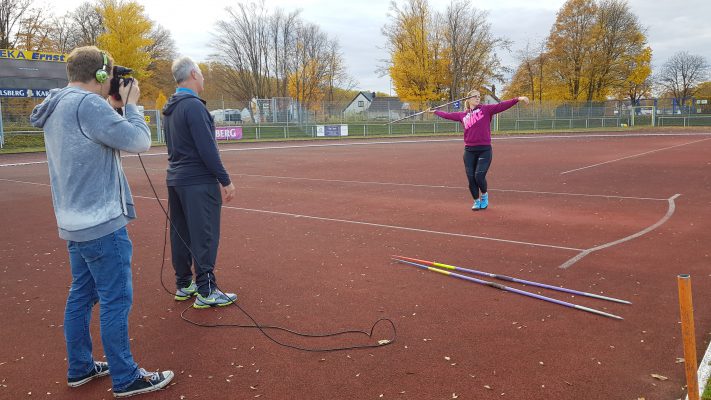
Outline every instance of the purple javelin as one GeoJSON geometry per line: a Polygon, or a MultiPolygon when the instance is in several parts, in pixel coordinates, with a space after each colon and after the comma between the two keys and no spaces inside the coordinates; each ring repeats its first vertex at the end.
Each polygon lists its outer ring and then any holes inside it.
{"type": "Polygon", "coordinates": [[[401,259],[394,259],[396,261],[414,266],[423,269],[435,272],[476,283],[506,291],[515,293],[545,301],[550,302],[571,308],[592,313],[603,316],[616,319],[623,320],[623,318],[619,316],[594,309],[559,300],[536,294],[513,288],[497,283],[483,280],[432,267],[429,267],[425,265],[401,259]]]}
{"type": "Polygon", "coordinates": [[[532,286],[540,287],[552,290],[564,292],[582,296],[590,297],[624,304],[632,304],[629,301],[576,290],[532,281],[525,280],[497,274],[469,269],[441,263],[400,256],[391,256],[396,259],[400,259],[431,266],[459,271],[501,280],[519,283],[532,286]]]}

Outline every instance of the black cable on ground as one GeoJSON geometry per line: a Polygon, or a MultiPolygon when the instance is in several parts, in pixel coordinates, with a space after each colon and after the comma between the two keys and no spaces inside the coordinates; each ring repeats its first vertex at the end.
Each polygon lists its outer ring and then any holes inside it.
{"type": "MultiPolygon", "coordinates": [[[[324,333],[310,334],[298,332],[281,326],[269,325],[261,325],[246,311],[235,301],[232,302],[254,325],[234,324],[209,324],[196,322],[187,318],[185,314],[192,306],[186,307],[180,314],[183,320],[193,325],[206,328],[246,328],[257,329],[268,339],[281,346],[293,349],[311,352],[326,352],[359,349],[365,349],[383,347],[395,342],[397,335],[396,327],[393,321],[387,318],[381,318],[374,322],[369,332],[361,330],[346,330],[329,333],[324,333]],[[364,335],[371,339],[376,326],[382,321],[389,323],[392,328],[392,337],[388,339],[379,340],[377,344],[324,348],[308,348],[287,344],[279,341],[268,334],[265,330],[276,330],[290,333],[297,336],[311,338],[319,338],[332,337],[350,334],[357,334],[364,335]]],[[[174,293],[166,287],[162,279],[167,245],[167,235],[169,224],[175,230],[170,219],[168,210],[164,207],[156,191],[141,157],[138,153],[139,160],[153,192],[156,200],[166,217],[166,224],[164,230],[164,242],[162,259],[160,271],[160,281],[163,288],[169,295],[174,296],[174,293]]],[[[181,241],[189,250],[192,256],[190,248],[180,235],[178,235],[181,241]]],[[[218,285],[216,289],[221,291],[218,285]]],[[[194,257],[193,261],[197,262],[194,257]]]]}

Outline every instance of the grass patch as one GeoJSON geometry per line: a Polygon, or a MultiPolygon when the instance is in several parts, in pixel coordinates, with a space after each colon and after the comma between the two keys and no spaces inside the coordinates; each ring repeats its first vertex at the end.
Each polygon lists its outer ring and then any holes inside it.
{"type": "Polygon", "coordinates": [[[708,380],[707,380],[705,388],[702,395],[702,400],[711,400],[711,378],[708,380]]]}
{"type": "Polygon", "coordinates": [[[6,132],[4,144],[2,149],[0,149],[0,154],[31,152],[40,152],[45,150],[44,138],[43,134],[14,134],[6,132]]]}

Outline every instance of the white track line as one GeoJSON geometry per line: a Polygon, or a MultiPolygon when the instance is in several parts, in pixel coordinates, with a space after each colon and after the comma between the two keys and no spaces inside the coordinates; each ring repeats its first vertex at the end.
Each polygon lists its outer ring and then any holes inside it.
{"type": "MultiPolygon", "coordinates": [[[[370,185],[385,185],[424,188],[429,188],[452,189],[461,190],[466,188],[462,186],[432,185],[422,184],[415,184],[373,181],[339,180],[335,179],[313,178],[278,176],[251,174],[232,174],[236,176],[259,177],[259,178],[278,179],[303,180],[310,181],[370,185]]],[[[559,192],[534,191],[507,189],[489,189],[490,191],[499,192],[554,195],[567,196],[593,197],[615,199],[647,200],[660,201],[666,201],[669,199],[663,198],[635,197],[627,196],[600,195],[596,194],[583,194],[559,192]]]]}
{"type": "MultiPolygon", "coordinates": [[[[309,219],[321,221],[343,223],[368,226],[373,227],[400,230],[449,236],[484,240],[530,246],[573,251],[582,251],[583,249],[520,241],[480,236],[423,229],[392,225],[372,223],[362,221],[339,219],[282,212],[227,206],[221,206],[226,209],[249,212],[261,213],[288,217],[309,219]]],[[[135,196],[132,197],[156,201],[155,197],[135,196]]],[[[167,202],[167,199],[159,199],[163,202],[167,202]]]]}
{"type": "MultiPolygon", "coordinates": [[[[340,180],[334,180],[314,178],[291,177],[281,176],[258,175],[248,174],[232,174],[238,176],[261,177],[267,178],[317,181],[356,184],[388,185],[397,186],[431,188],[438,188],[462,190],[467,188],[463,187],[440,185],[412,184],[388,182],[366,181],[340,180]]],[[[534,191],[507,189],[489,189],[490,191],[546,195],[551,195],[600,198],[617,199],[642,200],[657,201],[668,201],[668,199],[644,197],[620,196],[591,194],[558,192],[534,191]]],[[[14,180],[0,178],[0,181],[4,181],[18,183],[23,183],[50,186],[47,184],[43,184],[14,180]]],[[[136,167],[124,167],[124,169],[137,169],[142,170],[142,168],[136,167]]],[[[164,171],[164,169],[154,169],[146,168],[149,170],[160,171],[164,171]]]]}
{"type": "MultiPolygon", "coordinates": [[[[251,151],[274,150],[286,149],[305,148],[335,147],[348,146],[362,146],[386,144],[410,144],[440,142],[457,142],[462,140],[458,138],[459,139],[439,139],[417,140],[386,141],[368,142],[329,143],[323,144],[312,144],[290,145],[273,146],[253,147],[221,149],[218,152],[225,153],[232,152],[251,151]]],[[[142,156],[167,156],[167,152],[163,152],[159,153],[146,153],[140,155],[142,156]]],[[[134,154],[130,154],[122,157],[138,157],[134,154]]]]}
{"type": "Polygon", "coordinates": [[[0,167],[7,167],[22,166],[40,164],[45,164],[47,163],[46,159],[45,161],[28,162],[14,163],[4,164],[0,164],[0,167]]]}
{"type": "MultiPolygon", "coordinates": [[[[440,142],[461,142],[461,137],[451,139],[395,140],[384,141],[312,144],[251,147],[227,149],[220,149],[219,152],[228,152],[251,151],[272,150],[302,148],[325,147],[350,146],[360,146],[386,144],[410,144],[440,142]]],[[[504,136],[495,136],[491,139],[495,141],[514,140],[531,140],[579,138],[618,138],[641,137],[670,136],[710,136],[711,133],[697,132],[691,132],[687,133],[636,133],[604,134],[586,134],[552,135],[504,136]]],[[[46,163],[46,161],[39,161],[35,162],[0,164],[0,167],[20,166],[46,163]]],[[[146,157],[159,156],[166,156],[168,152],[153,152],[151,153],[143,153],[140,155],[146,157]]],[[[121,157],[126,158],[137,157],[137,154],[126,154],[121,157]]]]}
{"type": "Polygon", "coordinates": [[[710,140],[711,138],[707,138],[699,140],[672,146],[637,154],[624,157],[617,159],[595,164],[579,168],[566,171],[559,174],[561,175],[566,174],[603,165],[631,158],[634,158],[653,153],[670,149],[700,142],[710,140]]]}
{"type": "MultiPolygon", "coordinates": [[[[674,212],[675,208],[674,200],[681,195],[677,194],[666,200],[669,202],[669,208],[665,216],[653,225],[637,233],[621,239],[588,249],[584,249],[512,240],[471,235],[430,230],[400,226],[381,224],[350,220],[339,219],[281,212],[227,206],[223,206],[223,208],[241,211],[261,213],[291,217],[352,224],[383,228],[433,234],[474,239],[485,240],[536,247],[540,247],[564,250],[579,251],[580,253],[563,264],[559,268],[567,268],[589,254],[633,239],[641,236],[655,229],[667,221],[674,212]]],[[[17,183],[29,184],[49,187],[49,184],[29,182],[5,179],[0,179],[2,181],[17,183]]],[[[157,199],[154,197],[150,197],[135,195],[132,197],[142,199],[153,200],[157,199]]],[[[167,202],[167,199],[158,199],[163,202],[167,202]]]]}
{"type": "MultiPolygon", "coordinates": [[[[305,148],[324,147],[353,146],[361,146],[387,144],[404,144],[442,142],[461,142],[460,138],[455,139],[438,139],[416,140],[405,140],[366,142],[333,143],[315,144],[286,145],[276,146],[250,147],[241,148],[219,149],[220,153],[247,151],[276,150],[283,149],[305,148]]],[[[38,164],[46,164],[47,160],[43,161],[18,163],[0,164],[0,167],[5,167],[20,166],[38,164]]],[[[140,156],[144,157],[163,156],[167,156],[168,152],[152,152],[150,153],[141,153],[140,156]]],[[[131,158],[138,157],[138,154],[122,154],[120,158],[131,158]]]]}
{"type": "Polygon", "coordinates": [[[50,184],[40,183],[23,181],[15,180],[0,178],[0,181],[2,181],[14,183],[28,184],[32,185],[45,186],[50,187],[50,184]]]}
{"type": "Polygon", "coordinates": [[[562,264],[559,268],[566,269],[568,268],[586,256],[592,253],[639,237],[650,232],[663,224],[671,218],[675,210],[675,199],[681,195],[677,194],[668,199],[668,204],[669,204],[667,213],[657,222],[641,231],[621,239],[598,246],[584,250],[574,257],[562,264]]]}

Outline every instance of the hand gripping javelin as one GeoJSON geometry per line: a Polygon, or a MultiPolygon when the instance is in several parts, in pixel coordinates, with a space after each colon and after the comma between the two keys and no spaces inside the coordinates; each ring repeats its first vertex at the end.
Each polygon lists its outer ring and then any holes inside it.
{"type": "MultiPolygon", "coordinates": [[[[424,113],[431,109],[433,110],[441,108],[454,103],[468,99],[475,96],[468,96],[446,103],[435,107],[427,108],[429,109],[395,120],[382,125],[387,125],[407,119],[424,113]]],[[[500,100],[492,91],[485,87],[482,88],[496,101],[500,103],[500,100]]]]}

